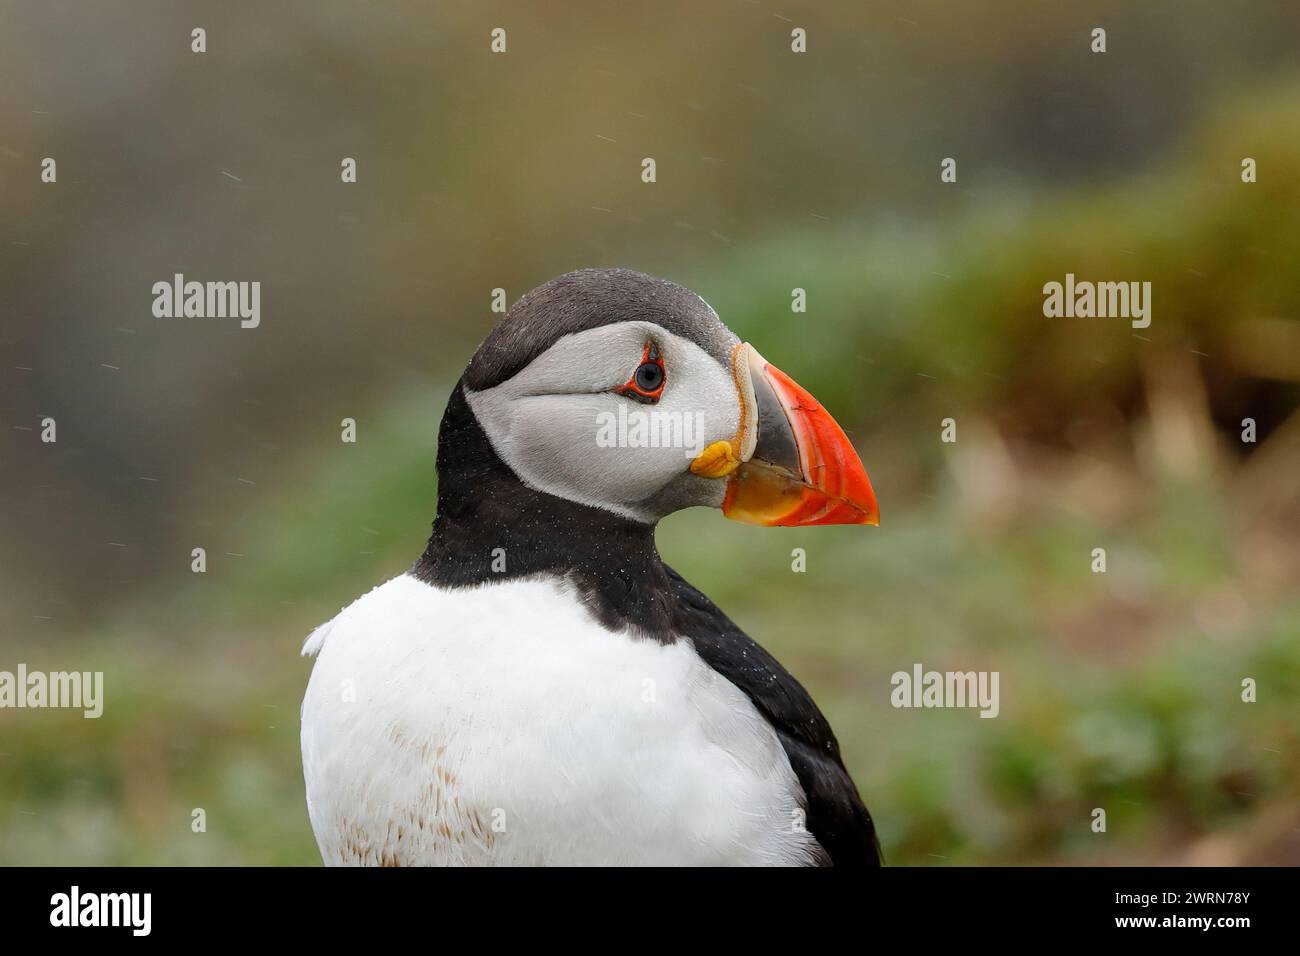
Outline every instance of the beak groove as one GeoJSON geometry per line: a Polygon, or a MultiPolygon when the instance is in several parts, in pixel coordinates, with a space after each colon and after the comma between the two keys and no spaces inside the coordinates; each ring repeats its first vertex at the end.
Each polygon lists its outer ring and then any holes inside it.
{"type": "Polygon", "coordinates": [[[738,346],[733,360],[743,408],[741,446],[748,444],[743,433],[748,422],[753,438],[752,452],[730,473],[722,511],[728,518],[766,526],[806,526],[840,524],[879,524],[879,514],[873,490],[862,462],[842,429],[816,399],[786,374],[770,364],[751,346],[744,342],[738,346]]]}

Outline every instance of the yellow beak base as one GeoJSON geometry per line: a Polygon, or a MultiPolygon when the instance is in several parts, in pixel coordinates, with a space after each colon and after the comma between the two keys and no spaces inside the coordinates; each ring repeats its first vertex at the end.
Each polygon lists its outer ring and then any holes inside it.
{"type": "Polygon", "coordinates": [[[689,471],[704,478],[720,478],[728,476],[740,466],[741,462],[732,443],[727,440],[719,440],[706,447],[691,463],[689,471]]]}

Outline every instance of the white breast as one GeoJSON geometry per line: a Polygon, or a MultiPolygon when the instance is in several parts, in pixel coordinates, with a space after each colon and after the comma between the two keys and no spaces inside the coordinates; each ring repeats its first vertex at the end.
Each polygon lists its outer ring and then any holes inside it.
{"type": "Polygon", "coordinates": [[[686,639],[668,645],[611,632],[596,623],[566,586],[542,580],[518,580],[472,588],[440,590],[405,575],[372,590],[310,636],[303,652],[318,654],[302,709],[302,747],[309,813],[326,864],[664,865],[805,863],[816,846],[801,825],[802,792],[774,732],[742,692],[702,662],[686,639]]]}

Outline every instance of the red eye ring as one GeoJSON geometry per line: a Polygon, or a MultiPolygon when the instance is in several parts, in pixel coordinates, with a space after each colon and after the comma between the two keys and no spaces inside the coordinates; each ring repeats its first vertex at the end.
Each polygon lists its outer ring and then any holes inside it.
{"type": "Polygon", "coordinates": [[[641,361],[626,384],[614,389],[615,393],[644,404],[654,404],[659,401],[666,383],[666,376],[662,357],[653,341],[646,341],[641,361]]]}

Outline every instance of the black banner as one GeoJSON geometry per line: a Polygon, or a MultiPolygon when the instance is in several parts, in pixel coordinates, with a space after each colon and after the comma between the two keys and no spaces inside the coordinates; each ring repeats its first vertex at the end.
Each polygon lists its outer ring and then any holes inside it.
{"type": "Polygon", "coordinates": [[[1261,930],[1274,936],[1293,922],[1296,872],[1289,869],[887,869],[880,872],[719,870],[505,870],[394,872],[345,872],[316,869],[47,869],[0,870],[0,917],[8,941],[35,935],[164,940],[170,942],[234,942],[287,933],[296,942],[364,942],[407,932],[450,939],[464,931],[489,942],[508,929],[527,929],[539,939],[609,927],[650,938],[688,922],[704,924],[700,933],[741,938],[782,923],[807,935],[869,940],[887,924],[889,934],[914,935],[919,948],[935,942],[1113,938],[1145,943],[1202,939],[1231,944],[1261,930]]]}

